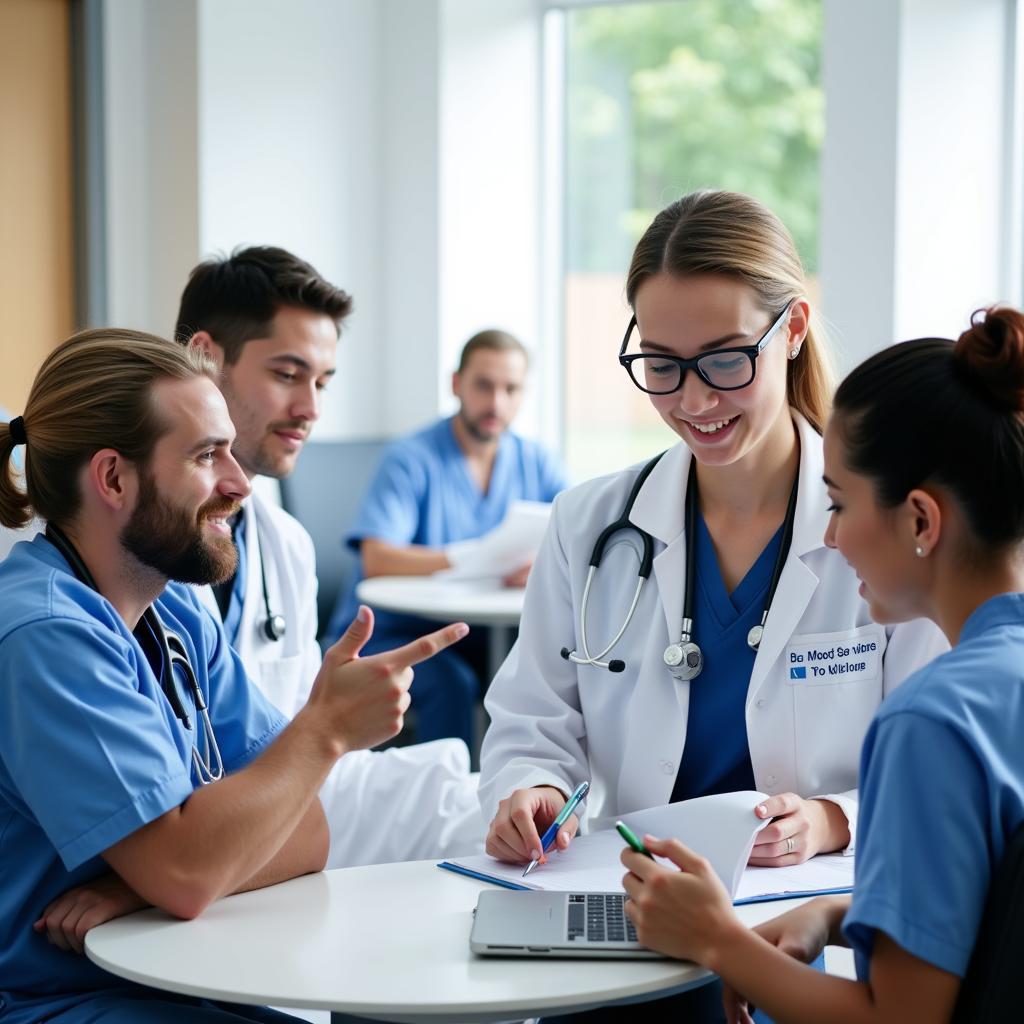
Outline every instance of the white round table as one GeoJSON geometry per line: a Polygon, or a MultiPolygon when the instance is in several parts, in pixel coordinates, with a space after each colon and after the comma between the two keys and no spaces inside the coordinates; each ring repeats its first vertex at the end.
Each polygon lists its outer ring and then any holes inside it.
{"type": "Polygon", "coordinates": [[[525,589],[504,587],[498,580],[449,580],[432,576],[381,576],[362,580],[355,589],[358,599],[371,607],[441,621],[466,621],[469,625],[514,626],[519,623],[525,589]]]}
{"type": "MultiPolygon", "coordinates": [[[[324,872],[216,902],[194,921],[178,921],[157,910],[147,910],[105,924],[87,933],[86,952],[95,963],[119,976],[169,991],[246,1004],[319,1008],[397,1022],[447,1022],[492,1021],[587,1008],[619,1000],[667,994],[708,981],[710,973],[692,964],[674,961],[507,959],[475,957],[468,947],[472,911],[483,883],[438,869],[432,860],[324,872]]],[[[740,907],[741,918],[752,924],[777,915],[799,900],[740,907]]]]}

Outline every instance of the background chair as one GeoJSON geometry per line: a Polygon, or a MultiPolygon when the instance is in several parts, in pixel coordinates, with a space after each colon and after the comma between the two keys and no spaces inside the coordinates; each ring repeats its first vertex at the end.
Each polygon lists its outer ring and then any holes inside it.
{"type": "Polygon", "coordinates": [[[311,535],[315,546],[318,578],[318,612],[319,634],[323,633],[339,593],[351,586],[357,570],[357,558],[343,543],[343,538],[354,521],[357,510],[387,442],[382,440],[310,442],[304,449],[293,473],[281,482],[282,503],[285,509],[299,520],[311,535]]]}
{"type": "Polygon", "coordinates": [[[1024,961],[1024,824],[1014,835],[993,878],[975,945],[953,1015],[952,1024],[983,1024],[1021,1019],[1021,966],[1024,961]]]}

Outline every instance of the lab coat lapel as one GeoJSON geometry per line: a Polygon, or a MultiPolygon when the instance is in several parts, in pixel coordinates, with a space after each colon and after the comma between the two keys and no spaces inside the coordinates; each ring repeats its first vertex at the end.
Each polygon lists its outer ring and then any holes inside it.
{"type": "Polygon", "coordinates": [[[216,601],[212,586],[207,584],[195,588],[200,601],[212,614],[217,621],[221,622],[221,613],[216,601]]]}
{"type": "Polygon", "coordinates": [[[235,647],[245,662],[255,653],[256,639],[259,634],[257,628],[257,617],[263,611],[261,565],[259,554],[259,541],[257,521],[257,502],[251,496],[243,505],[245,536],[246,574],[242,613],[235,647]]]}
{"type": "Polygon", "coordinates": [[[829,512],[821,500],[821,479],[823,471],[822,439],[804,418],[794,411],[793,416],[799,434],[801,450],[799,474],[799,487],[792,543],[766,623],[763,637],[753,666],[748,694],[748,702],[754,697],[767,678],[769,672],[794,634],[818,586],[819,579],[804,562],[803,556],[822,547],[829,512]]]}

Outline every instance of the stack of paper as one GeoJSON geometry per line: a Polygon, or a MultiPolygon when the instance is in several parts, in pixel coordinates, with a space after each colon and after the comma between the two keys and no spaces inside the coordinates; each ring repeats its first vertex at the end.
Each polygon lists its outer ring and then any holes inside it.
{"type": "Polygon", "coordinates": [[[776,868],[760,867],[747,867],[743,873],[738,889],[733,895],[734,903],[741,904],[791,898],[799,896],[851,892],[854,884],[854,857],[841,854],[822,854],[814,857],[800,865],[776,868]]]}
{"type": "MultiPolygon", "coordinates": [[[[736,903],[764,901],[814,893],[849,891],[853,882],[853,858],[834,855],[814,858],[805,864],[788,868],[746,868],[756,835],[768,822],[756,817],[753,808],[767,797],[755,791],[745,791],[691,800],[623,815],[622,820],[637,834],[649,833],[664,838],[673,836],[708,860],[736,903]]],[[[504,864],[486,855],[441,862],[441,867],[510,888],[581,892],[620,891],[624,869],[619,859],[625,843],[614,829],[577,837],[564,854],[549,850],[546,861],[524,879],[522,866],[504,864]]]]}

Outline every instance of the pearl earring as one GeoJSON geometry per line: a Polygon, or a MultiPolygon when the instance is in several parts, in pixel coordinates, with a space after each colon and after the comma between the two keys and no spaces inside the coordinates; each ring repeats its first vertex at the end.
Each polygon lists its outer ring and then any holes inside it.
{"type": "Polygon", "coordinates": [[[919,557],[924,557],[925,553],[924,549],[920,546],[915,547],[915,554],[919,557]]]}
{"type": "Polygon", "coordinates": [[[799,346],[795,346],[789,351],[788,356],[789,360],[794,360],[798,357],[800,350],[799,346]]]}

